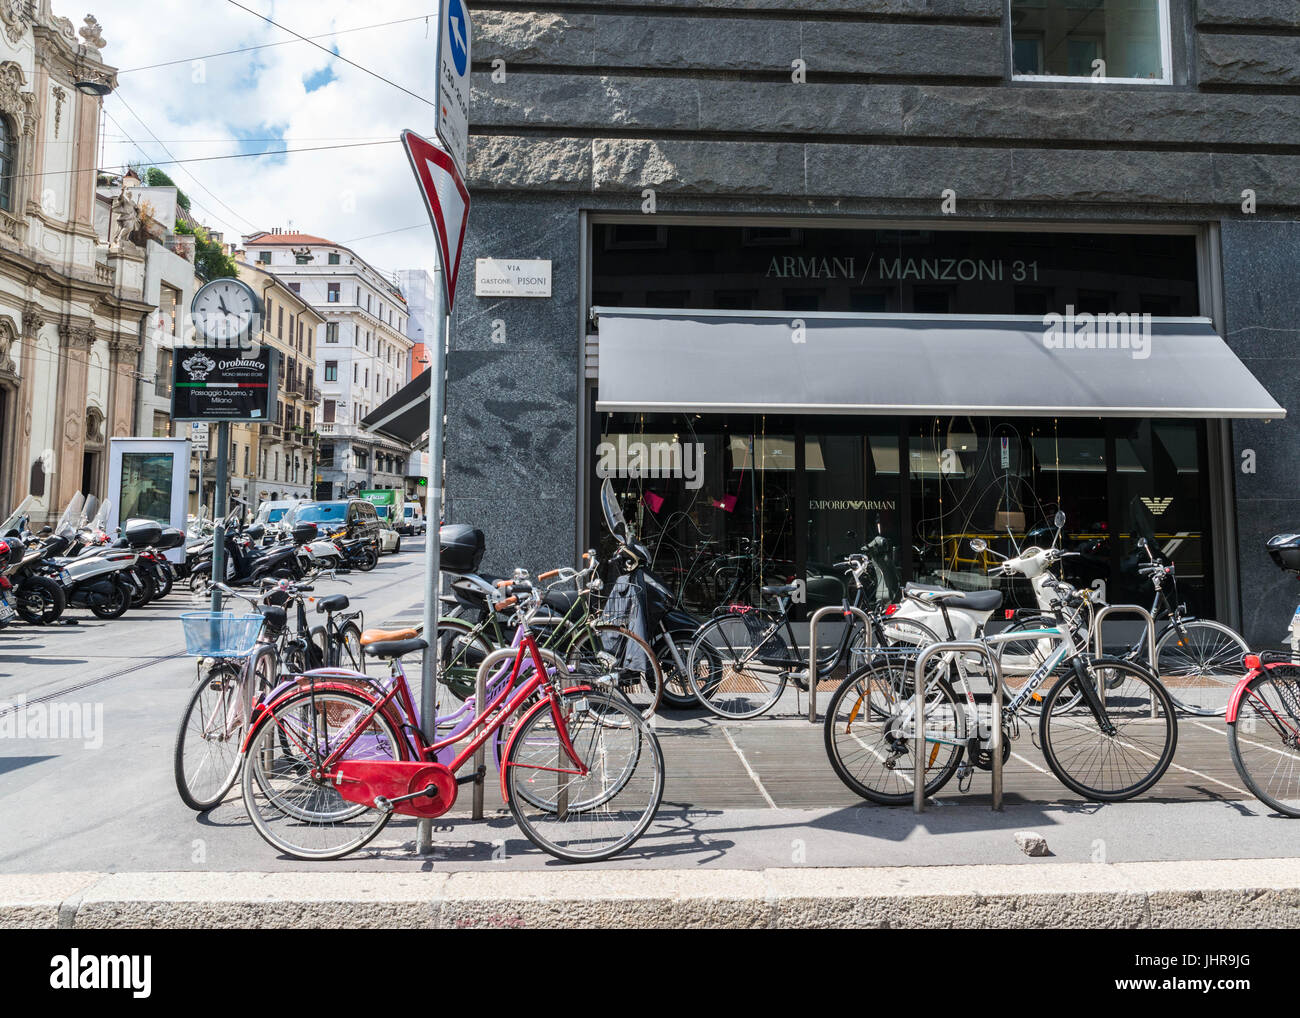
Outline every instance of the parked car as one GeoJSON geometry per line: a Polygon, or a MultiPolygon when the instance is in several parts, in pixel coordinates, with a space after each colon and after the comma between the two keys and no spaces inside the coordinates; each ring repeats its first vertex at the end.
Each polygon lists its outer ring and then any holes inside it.
{"type": "Polygon", "coordinates": [[[381,525],[380,532],[380,549],[382,553],[395,553],[400,552],[401,541],[401,537],[397,531],[385,526],[381,525]]]}
{"type": "Polygon", "coordinates": [[[344,500],[300,503],[290,511],[282,525],[294,526],[303,523],[316,523],[321,534],[331,534],[343,531],[346,540],[364,540],[373,544],[377,553],[379,549],[381,525],[374,506],[368,501],[356,498],[344,500]]]}

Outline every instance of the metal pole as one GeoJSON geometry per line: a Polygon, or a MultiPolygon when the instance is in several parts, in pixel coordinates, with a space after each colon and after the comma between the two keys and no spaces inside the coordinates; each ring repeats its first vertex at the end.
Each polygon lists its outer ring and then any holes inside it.
{"type": "Polygon", "coordinates": [[[221,610],[222,595],[214,584],[225,580],[226,552],[224,544],[225,534],[225,519],[227,492],[227,479],[229,452],[229,422],[222,422],[217,425],[217,455],[214,500],[214,513],[216,526],[214,536],[211,579],[214,585],[211,594],[211,610],[216,612],[221,610]]]}
{"type": "Polygon", "coordinates": [[[817,710],[817,679],[818,671],[816,654],[817,644],[816,637],[818,624],[821,618],[840,612],[849,621],[845,623],[852,628],[854,616],[863,623],[865,647],[869,650],[874,647],[874,636],[870,618],[860,607],[842,606],[825,606],[814,613],[809,625],[809,699],[808,722],[816,724],[818,719],[817,710]]]}
{"type": "MultiPolygon", "coordinates": [[[[443,385],[446,344],[450,341],[452,327],[444,275],[440,270],[437,274],[439,296],[435,304],[437,325],[429,353],[429,411],[428,430],[429,446],[426,507],[426,555],[424,585],[424,636],[429,646],[423,655],[421,675],[421,727],[426,742],[432,742],[436,736],[438,643],[437,623],[440,606],[440,558],[439,527],[442,505],[443,385]]],[[[424,853],[432,852],[432,820],[420,820],[417,832],[417,852],[424,853]]],[[[481,796],[481,787],[476,787],[476,795],[481,796]]]]}

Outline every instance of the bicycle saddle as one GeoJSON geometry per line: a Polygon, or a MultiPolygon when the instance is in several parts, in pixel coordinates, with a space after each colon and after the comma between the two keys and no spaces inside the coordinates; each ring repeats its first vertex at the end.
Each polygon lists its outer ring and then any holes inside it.
{"type": "Polygon", "coordinates": [[[284,607],[268,604],[261,607],[261,612],[266,618],[265,626],[270,632],[274,633],[284,628],[287,623],[287,612],[284,607]]]}
{"type": "Polygon", "coordinates": [[[995,611],[1002,605],[1003,595],[1000,590],[990,590],[969,592],[965,593],[944,588],[908,583],[904,589],[906,593],[937,603],[941,602],[951,608],[960,608],[980,612],[995,611]]]}
{"type": "Polygon", "coordinates": [[[772,597],[781,597],[793,593],[799,589],[798,584],[786,584],[782,585],[763,586],[760,591],[765,595],[772,597]]]}
{"type": "Polygon", "coordinates": [[[366,645],[364,651],[368,656],[382,658],[396,658],[427,649],[428,643],[422,638],[412,638],[414,639],[390,640],[382,640],[366,645]]]}
{"type": "MultiPolygon", "coordinates": [[[[414,627],[394,630],[368,629],[361,634],[360,643],[364,647],[383,642],[409,642],[419,637],[419,632],[414,627]]],[[[424,643],[422,639],[418,642],[424,643]]]]}
{"type": "Polygon", "coordinates": [[[337,612],[342,611],[348,608],[350,603],[346,594],[337,594],[318,599],[316,609],[318,613],[337,612]]]}
{"type": "Polygon", "coordinates": [[[566,615],[577,602],[581,596],[577,591],[550,590],[545,593],[543,600],[544,605],[562,615],[566,615]]]}

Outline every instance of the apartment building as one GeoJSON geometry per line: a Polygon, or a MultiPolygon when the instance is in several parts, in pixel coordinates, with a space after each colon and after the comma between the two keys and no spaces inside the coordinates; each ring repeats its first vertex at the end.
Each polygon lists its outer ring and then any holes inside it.
{"type": "Polygon", "coordinates": [[[410,379],[412,342],[407,335],[409,312],[399,287],[349,248],[318,236],[279,230],[243,237],[243,261],[274,276],[319,317],[321,324],[315,351],[316,376],[320,391],[319,448],[317,497],[338,498],[364,489],[402,488],[410,449],[363,429],[360,421],[410,379]]]}

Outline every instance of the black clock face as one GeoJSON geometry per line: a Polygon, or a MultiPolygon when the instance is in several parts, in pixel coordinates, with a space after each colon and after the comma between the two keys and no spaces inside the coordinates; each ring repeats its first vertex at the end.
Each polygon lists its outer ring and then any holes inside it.
{"type": "Polygon", "coordinates": [[[205,285],[195,296],[192,307],[195,326],[201,336],[208,340],[227,343],[239,340],[251,332],[257,312],[257,301],[251,289],[236,279],[220,279],[205,285]]]}

